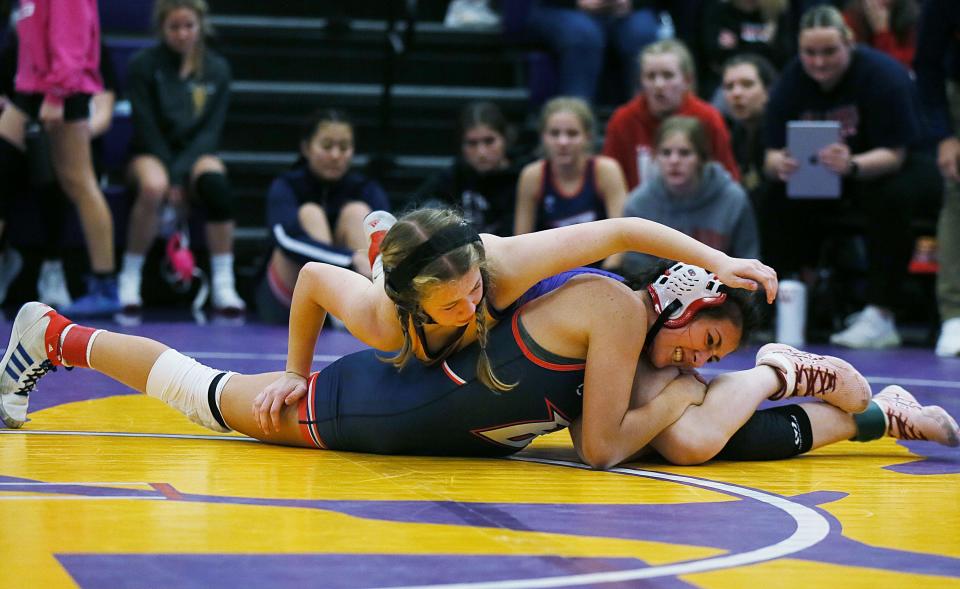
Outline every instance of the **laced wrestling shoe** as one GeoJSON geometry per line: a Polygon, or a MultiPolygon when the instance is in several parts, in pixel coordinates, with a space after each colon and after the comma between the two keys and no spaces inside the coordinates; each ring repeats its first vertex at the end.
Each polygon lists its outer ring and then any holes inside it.
{"type": "Polygon", "coordinates": [[[382,275],[382,260],[380,260],[380,246],[383,239],[391,227],[395,224],[397,220],[393,215],[386,211],[379,210],[372,212],[365,217],[363,221],[363,229],[367,242],[368,258],[372,272],[372,278],[375,280],[378,276],[382,275]]]}
{"type": "Polygon", "coordinates": [[[899,347],[901,340],[892,318],[884,315],[878,308],[868,305],[861,312],[857,313],[855,319],[843,330],[830,336],[830,342],[835,345],[858,349],[881,349],[899,347]]]}
{"type": "Polygon", "coordinates": [[[944,357],[955,357],[960,356],[960,317],[949,319],[943,322],[940,334],[938,338],[935,350],[937,356],[944,357]]]}
{"type": "Polygon", "coordinates": [[[27,421],[26,417],[30,392],[35,389],[38,380],[61,363],[49,359],[57,357],[60,331],[70,322],[47,305],[37,302],[31,302],[24,305],[19,311],[14,321],[6,351],[0,363],[0,416],[8,428],[19,428],[27,421]],[[51,354],[47,355],[46,346],[49,338],[51,354]]]}
{"type": "Polygon", "coordinates": [[[136,312],[142,309],[143,303],[141,293],[142,275],[140,272],[126,271],[121,271],[118,275],[118,295],[120,304],[124,312],[136,312]]]}
{"type": "Polygon", "coordinates": [[[47,260],[42,263],[38,277],[37,285],[38,297],[41,302],[57,309],[64,309],[70,306],[73,301],[68,289],[62,261],[58,260],[47,260]]]}
{"type": "Polygon", "coordinates": [[[960,430],[957,423],[945,410],[938,406],[922,406],[911,393],[897,385],[889,385],[879,392],[872,400],[884,411],[887,435],[902,440],[919,440],[936,442],[943,445],[954,447],[960,445],[960,430]]]}
{"type": "Polygon", "coordinates": [[[87,294],[75,300],[73,304],[62,310],[68,316],[78,318],[111,317],[122,309],[118,293],[117,281],[116,277],[100,278],[93,276],[87,276],[87,294]]]}
{"type": "Polygon", "coordinates": [[[768,399],[774,400],[795,396],[806,396],[819,398],[832,405],[851,413],[859,413],[866,409],[871,397],[871,387],[865,378],[849,363],[839,358],[800,351],[788,345],[772,343],[764,346],[757,353],[756,364],[770,366],[775,369],[780,377],[782,388],[768,399]]]}

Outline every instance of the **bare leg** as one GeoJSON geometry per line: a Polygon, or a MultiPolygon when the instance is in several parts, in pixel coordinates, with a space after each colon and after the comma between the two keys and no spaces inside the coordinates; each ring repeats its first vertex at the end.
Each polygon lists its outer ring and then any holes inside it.
{"type": "Polygon", "coordinates": [[[804,403],[801,407],[807,414],[810,420],[813,435],[811,450],[850,439],[856,435],[857,429],[853,416],[831,405],[823,403],[804,403]]]}
{"type": "MultiPolygon", "coordinates": [[[[276,380],[282,373],[276,372],[251,375],[237,374],[231,377],[222,392],[220,408],[223,418],[231,428],[241,433],[268,443],[293,446],[310,446],[303,439],[300,433],[296,406],[284,407],[281,413],[280,431],[264,433],[259,428],[253,414],[253,399],[265,387],[276,380]]],[[[156,361],[169,347],[159,342],[146,338],[103,331],[94,341],[90,354],[90,364],[92,368],[140,392],[146,392],[147,380],[156,361]]]]}
{"type": "Polygon", "coordinates": [[[90,149],[90,133],[87,121],[65,122],[49,129],[51,141],[52,158],[57,176],[63,190],[77,207],[87,245],[91,268],[96,273],[112,273],[115,269],[112,216],[94,175],[90,149]]]}
{"type": "Polygon", "coordinates": [[[363,226],[363,220],[371,211],[368,205],[362,202],[351,202],[343,207],[340,213],[334,235],[335,243],[353,251],[354,269],[367,278],[371,278],[371,272],[367,249],[367,244],[363,226]]]}
{"type": "Polygon", "coordinates": [[[144,256],[157,237],[159,209],[169,189],[169,180],[163,164],[154,156],[145,155],[136,158],[130,163],[129,173],[137,189],[137,196],[130,213],[127,241],[127,252],[144,256]]]}
{"type": "Polygon", "coordinates": [[[722,374],[713,379],[709,384],[703,405],[689,407],[677,422],[667,428],[653,440],[652,445],[663,457],[675,464],[700,464],[710,459],[723,449],[729,439],[753,415],[760,403],[778,390],[781,385],[775,370],[767,366],[759,366],[748,370],[722,374]]]}

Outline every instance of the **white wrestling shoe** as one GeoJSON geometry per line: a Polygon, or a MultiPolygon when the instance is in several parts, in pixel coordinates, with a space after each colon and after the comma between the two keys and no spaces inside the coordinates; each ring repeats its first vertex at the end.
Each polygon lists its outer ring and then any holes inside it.
{"type": "Polygon", "coordinates": [[[368,257],[371,268],[371,277],[373,281],[383,274],[382,265],[382,261],[380,257],[380,246],[384,237],[391,227],[396,223],[397,219],[390,213],[386,211],[378,210],[370,213],[363,219],[363,230],[367,241],[368,257]]]}
{"type": "Polygon", "coordinates": [[[883,410],[886,426],[886,434],[897,439],[930,441],[952,447],[960,446],[960,430],[957,423],[945,410],[938,406],[922,406],[911,393],[896,385],[889,385],[879,392],[872,400],[883,410]]]}
{"type": "Polygon", "coordinates": [[[871,398],[871,387],[865,378],[849,363],[839,358],[803,352],[785,344],[772,343],[764,346],[757,352],[756,365],[766,365],[775,369],[780,377],[783,387],[768,399],[777,400],[785,397],[800,396],[816,397],[849,413],[860,413],[866,409],[871,398]]]}
{"type": "MultiPolygon", "coordinates": [[[[38,380],[48,372],[56,369],[54,363],[49,359],[45,349],[47,329],[54,317],[59,319],[58,323],[65,325],[69,322],[57,314],[50,306],[37,302],[30,302],[21,307],[14,321],[6,351],[0,363],[0,416],[8,428],[19,428],[27,421],[26,417],[30,392],[35,389],[38,380]]],[[[59,329],[54,336],[59,340],[59,329]]]]}

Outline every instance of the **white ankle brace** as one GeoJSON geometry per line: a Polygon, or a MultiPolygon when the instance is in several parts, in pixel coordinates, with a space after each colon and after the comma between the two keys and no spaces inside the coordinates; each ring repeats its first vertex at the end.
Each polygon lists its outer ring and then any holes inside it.
{"type": "Polygon", "coordinates": [[[151,369],[147,381],[146,394],[159,399],[181,412],[192,421],[214,431],[225,432],[231,431],[224,421],[219,411],[220,397],[227,381],[235,373],[215,370],[202,364],[170,348],[161,355],[151,369]]]}

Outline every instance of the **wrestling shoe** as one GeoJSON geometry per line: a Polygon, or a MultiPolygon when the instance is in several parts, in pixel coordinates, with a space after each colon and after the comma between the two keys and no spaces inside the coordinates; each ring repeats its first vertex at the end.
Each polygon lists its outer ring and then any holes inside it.
{"type": "Polygon", "coordinates": [[[871,397],[871,387],[865,378],[849,363],[839,358],[803,352],[785,344],[772,343],[764,346],[757,352],[756,365],[766,365],[774,368],[780,377],[782,388],[768,399],[777,400],[785,397],[800,396],[816,397],[847,412],[858,413],[866,409],[871,397]]]}
{"type": "Polygon", "coordinates": [[[14,321],[6,351],[0,363],[0,416],[8,428],[19,428],[27,421],[26,417],[30,392],[35,389],[38,380],[61,363],[56,360],[59,348],[60,332],[71,322],[46,305],[38,302],[29,302],[20,309],[14,321]]]}
{"type": "Polygon", "coordinates": [[[372,212],[365,217],[363,221],[363,230],[367,241],[368,259],[370,263],[372,274],[371,274],[373,281],[383,273],[382,266],[382,261],[380,258],[380,246],[384,237],[397,220],[393,215],[386,211],[379,210],[372,212]]]}
{"type": "Polygon", "coordinates": [[[903,440],[919,440],[936,442],[943,445],[954,447],[960,445],[960,430],[957,423],[945,410],[938,406],[922,406],[911,393],[898,385],[889,385],[879,392],[872,400],[883,410],[886,426],[886,435],[903,440]]]}
{"type": "Polygon", "coordinates": [[[875,306],[869,305],[860,312],[855,314],[855,319],[843,330],[830,336],[831,344],[857,349],[882,349],[900,346],[901,340],[892,317],[884,314],[875,306]]]}
{"type": "Polygon", "coordinates": [[[39,273],[37,284],[38,297],[41,302],[55,308],[62,309],[70,306],[73,301],[68,289],[62,261],[58,260],[47,260],[42,263],[39,273]]]}

